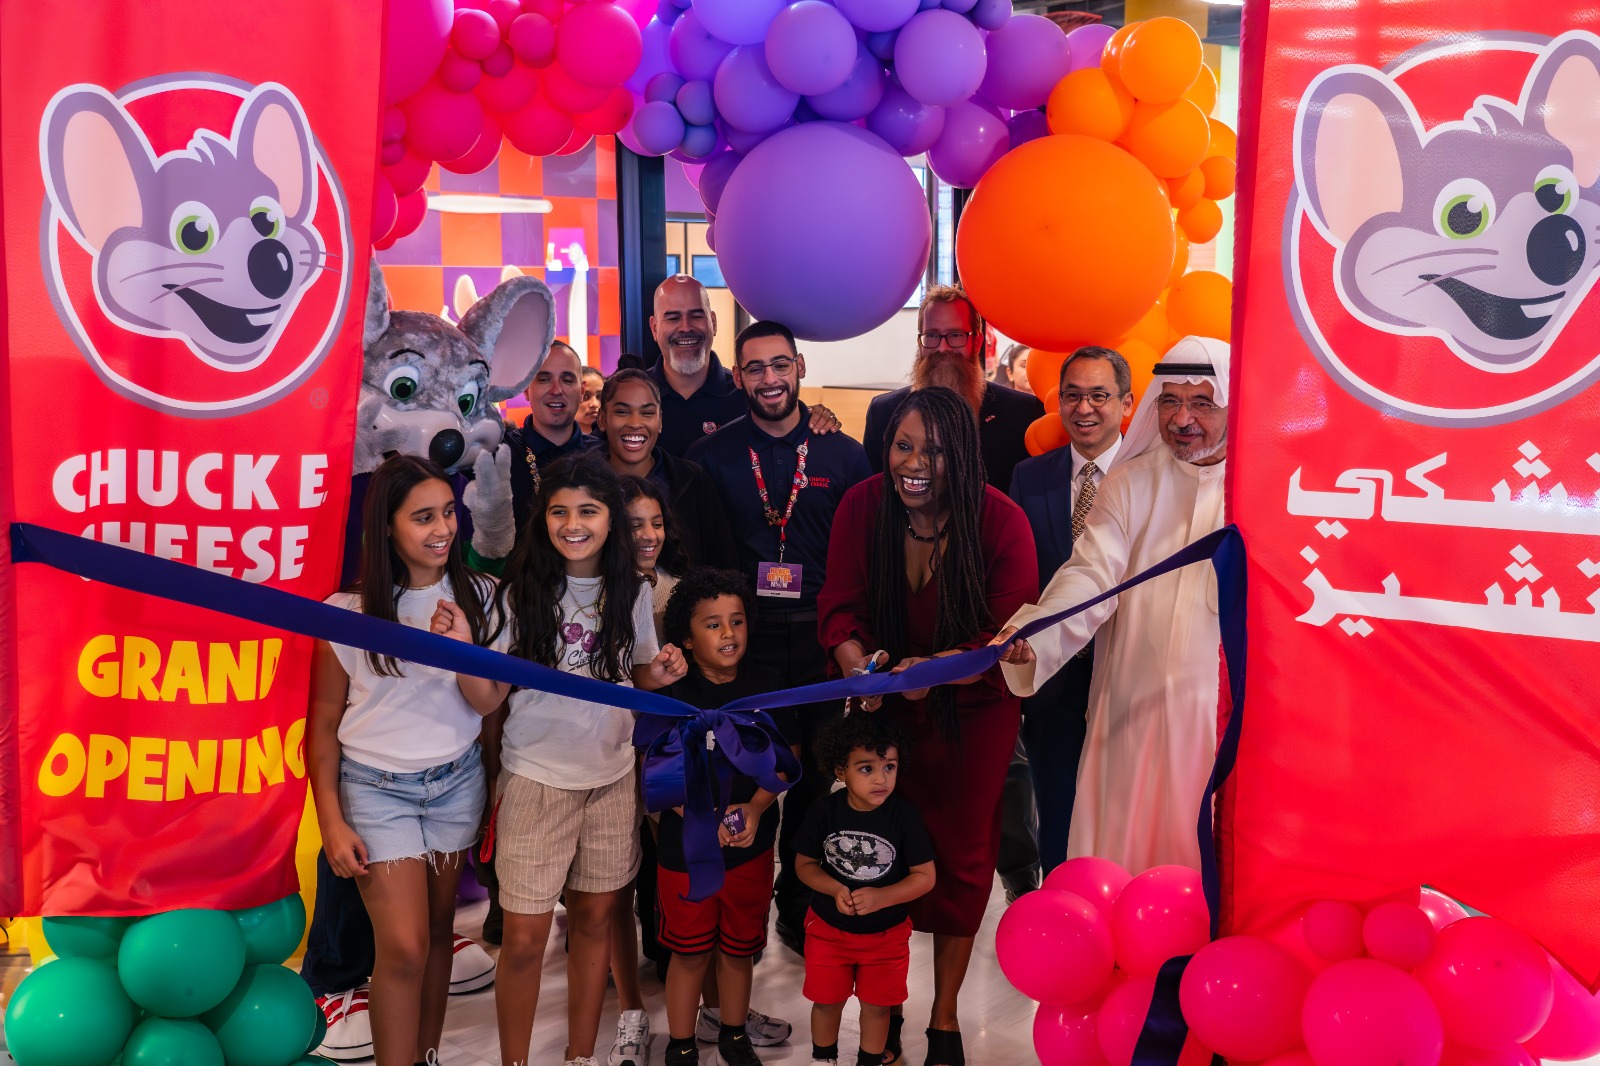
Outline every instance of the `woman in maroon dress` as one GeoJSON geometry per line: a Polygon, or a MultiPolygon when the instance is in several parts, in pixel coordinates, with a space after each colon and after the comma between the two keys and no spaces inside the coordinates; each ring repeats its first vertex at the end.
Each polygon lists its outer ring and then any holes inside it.
{"type": "MultiPolygon", "coordinates": [[[[981,647],[1037,590],[1037,565],[1032,534],[1024,513],[1003,494],[985,484],[974,411],[956,392],[938,386],[911,392],[890,419],[883,476],[856,485],[843,497],[832,528],[827,577],[818,600],[820,639],[844,674],[862,667],[875,655],[898,670],[933,657],[981,647]]],[[[910,905],[914,928],[934,934],[934,997],[929,1027],[929,1066],[964,1066],[956,1002],[992,888],[1000,839],[1001,794],[1020,724],[1020,706],[996,668],[955,684],[882,698],[881,711],[894,717],[912,740],[897,787],[921,813],[935,841],[937,882],[933,891],[910,905]]],[[[900,1023],[896,1015],[889,1047],[898,1053],[900,1023]]]]}

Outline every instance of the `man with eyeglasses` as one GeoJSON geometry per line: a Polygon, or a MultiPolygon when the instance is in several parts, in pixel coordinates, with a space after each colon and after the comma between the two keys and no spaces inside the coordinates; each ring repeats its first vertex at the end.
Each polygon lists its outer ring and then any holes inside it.
{"type": "MultiPolygon", "coordinates": [[[[745,328],[736,339],[734,376],[748,405],[748,413],[695,444],[687,457],[701,465],[717,486],[738,550],[737,566],[755,586],[754,612],[749,621],[749,657],[778,671],[794,686],[825,680],[828,657],[818,640],[816,598],[823,584],[833,516],[846,490],[873,475],[861,445],[843,432],[816,433],[811,408],[798,400],[806,367],[791,330],[779,323],[761,320],[745,328]]],[[[786,944],[800,951],[810,890],[795,877],[793,839],[811,803],[828,788],[821,775],[809,771],[784,799],[778,846],[781,868],[775,890],[778,934],[786,944]]],[[[802,764],[812,767],[811,738],[838,708],[813,704],[797,709],[801,732],[802,764]]]]}
{"type": "MultiPolygon", "coordinates": [[[[1007,683],[1019,696],[1034,696],[1094,638],[1094,669],[1089,691],[1087,736],[1079,766],[1067,853],[1071,857],[1093,855],[1114,860],[1135,874],[1159,864],[1200,865],[1196,826],[1215,751],[1220,637],[1215,576],[1209,566],[1190,566],[1151,580],[1008,648],[1001,659],[1007,683]]],[[[1155,368],[1156,390],[1142,398],[1113,470],[1099,485],[1070,559],[1056,572],[1036,604],[1016,613],[993,643],[1005,643],[1025,623],[1093,598],[1222,526],[1226,462],[1229,346],[1225,342],[1188,336],[1173,347],[1155,368]]]]}
{"type": "Polygon", "coordinates": [[[984,380],[986,328],[983,318],[960,287],[937,286],[928,290],[920,306],[918,320],[918,350],[912,368],[910,386],[874,397],[867,412],[863,441],[873,472],[880,472],[885,458],[885,434],[893,412],[911,391],[931,386],[946,386],[966,398],[977,415],[981,449],[988,483],[1004,493],[1009,490],[1014,467],[1028,456],[1025,440],[1026,427],[1045,413],[1038,397],[984,380]]]}

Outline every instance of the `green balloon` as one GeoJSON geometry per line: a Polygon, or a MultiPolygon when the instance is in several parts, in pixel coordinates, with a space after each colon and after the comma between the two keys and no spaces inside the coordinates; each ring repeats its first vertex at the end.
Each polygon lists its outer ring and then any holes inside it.
{"type": "Polygon", "coordinates": [[[314,1021],[314,1030],[305,1052],[307,1056],[316,1057],[314,1054],[317,1047],[321,1045],[326,1037],[328,1027],[325,1015],[319,1006],[314,1021]]]}
{"type": "Polygon", "coordinates": [[[54,954],[59,957],[82,957],[106,960],[115,960],[120,941],[126,930],[134,924],[135,918],[115,918],[76,916],[44,917],[41,924],[45,938],[54,954]]]}
{"type": "Polygon", "coordinates": [[[224,1066],[224,1057],[221,1047],[213,1033],[199,1021],[151,1017],[136,1026],[127,1041],[122,1056],[125,1066],[224,1066]]]}
{"type": "Polygon", "coordinates": [[[307,918],[303,898],[297,893],[265,905],[231,912],[240,926],[246,949],[245,964],[282,963],[292,955],[305,931],[307,918]]]}
{"type": "Polygon", "coordinates": [[[204,1014],[203,1021],[215,1032],[229,1066],[285,1066],[303,1057],[315,1028],[315,1017],[320,1013],[308,985],[296,973],[277,964],[261,964],[245,968],[243,976],[221,1004],[204,1014]]]}
{"type": "Polygon", "coordinates": [[[9,1001],[4,1026],[9,1053],[19,1066],[106,1066],[116,1057],[134,1024],[135,1009],[118,981],[116,970],[107,962],[85,958],[63,958],[32,973],[21,982],[9,1001]]]}
{"type": "Polygon", "coordinates": [[[194,1017],[221,1003],[238,982],[244,966],[245,944],[238,924],[228,911],[189,909],[168,912],[140,920],[124,936],[117,955],[117,969],[124,988],[133,1001],[157,1016],[172,1018],[194,1017]]]}

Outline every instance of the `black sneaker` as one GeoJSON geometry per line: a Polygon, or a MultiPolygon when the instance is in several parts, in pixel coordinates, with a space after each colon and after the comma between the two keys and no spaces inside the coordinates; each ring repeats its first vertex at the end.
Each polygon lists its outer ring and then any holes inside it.
{"type": "Polygon", "coordinates": [[[717,1066],[761,1066],[761,1062],[747,1034],[730,1039],[720,1040],[717,1047],[717,1066]]]}

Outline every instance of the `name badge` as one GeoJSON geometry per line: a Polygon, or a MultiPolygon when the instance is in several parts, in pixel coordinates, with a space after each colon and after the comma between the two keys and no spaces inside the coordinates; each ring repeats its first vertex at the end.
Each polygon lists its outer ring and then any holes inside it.
{"type": "Polygon", "coordinates": [[[756,594],[761,597],[788,598],[798,599],[801,595],[803,568],[801,564],[787,563],[761,562],[758,566],[756,585],[756,594]]]}

